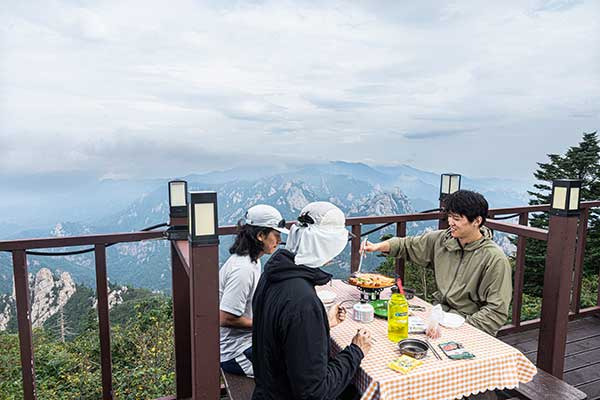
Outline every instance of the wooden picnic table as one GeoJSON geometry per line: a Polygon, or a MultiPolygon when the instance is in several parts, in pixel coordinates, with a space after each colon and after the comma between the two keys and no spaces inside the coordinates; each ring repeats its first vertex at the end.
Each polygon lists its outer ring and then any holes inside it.
{"type": "MultiPolygon", "coordinates": [[[[488,334],[466,323],[458,328],[452,329],[442,327],[442,336],[438,340],[429,340],[443,360],[438,360],[429,350],[423,364],[404,375],[387,367],[388,363],[400,356],[397,344],[387,339],[387,320],[375,317],[375,321],[368,323],[353,321],[351,304],[346,303],[349,313],[345,321],[331,330],[332,346],[334,353],[349,345],[358,328],[364,328],[370,331],[374,340],[370,351],[363,360],[353,382],[362,393],[362,400],[382,400],[393,399],[416,400],[457,399],[490,390],[501,389],[511,389],[532,380],[537,371],[536,366],[532,363],[518,350],[488,334]],[[469,360],[452,360],[446,357],[437,345],[449,341],[457,341],[476,357],[469,360]]],[[[346,300],[360,300],[360,293],[357,288],[338,280],[333,280],[331,284],[317,288],[318,291],[327,290],[335,292],[337,296],[335,302],[346,300]]],[[[408,304],[424,306],[425,311],[410,311],[414,315],[419,316],[426,321],[431,305],[416,297],[410,300],[408,304]]],[[[391,291],[386,288],[381,294],[382,300],[391,297],[391,291]]],[[[425,339],[424,334],[410,334],[409,337],[425,339]]]]}

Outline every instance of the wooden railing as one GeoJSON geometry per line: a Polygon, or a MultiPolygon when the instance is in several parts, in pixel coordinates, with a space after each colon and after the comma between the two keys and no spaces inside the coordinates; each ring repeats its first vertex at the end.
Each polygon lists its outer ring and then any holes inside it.
{"type": "MultiPolygon", "coordinates": [[[[526,226],[531,212],[547,212],[549,205],[530,206],[489,210],[491,217],[518,213],[519,223],[515,224],[489,219],[486,224],[490,229],[517,235],[516,266],[514,276],[514,287],[512,324],[504,327],[501,334],[540,327],[539,347],[546,349],[537,353],[547,355],[548,359],[538,359],[538,366],[542,363],[548,371],[560,377],[564,360],[564,338],[566,334],[566,324],[561,318],[562,313],[574,318],[600,313],[600,288],[597,305],[582,310],[580,300],[582,273],[589,209],[600,207],[600,201],[580,203],[582,211],[579,218],[571,218],[568,224],[564,221],[551,219],[549,230],[545,230],[526,226]],[[521,323],[521,311],[527,238],[549,242],[541,319],[521,323]],[[565,303],[565,299],[555,293],[572,293],[573,301],[565,303]],[[544,348],[549,342],[560,344],[562,339],[563,351],[553,349],[555,344],[544,348]],[[566,303],[568,312],[560,313],[566,303]],[[553,295],[545,295],[554,290],[553,295]]],[[[216,398],[218,390],[218,257],[217,246],[190,246],[188,241],[172,241],[171,247],[175,352],[176,398],[216,398]]],[[[113,399],[110,345],[110,332],[106,267],[106,246],[110,244],[164,238],[164,232],[135,232],[117,234],[7,241],[0,241],[0,251],[12,251],[24,395],[25,400],[35,400],[35,375],[31,325],[26,251],[32,249],[93,245],[95,254],[103,399],[113,399]]],[[[359,217],[348,218],[346,222],[355,236],[351,242],[351,270],[356,270],[359,260],[360,236],[364,225],[396,224],[396,236],[405,236],[407,223],[417,221],[440,221],[442,228],[444,215],[438,212],[385,216],[359,217]]],[[[219,235],[235,235],[235,226],[223,226],[218,229],[219,235]]],[[[404,262],[398,259],[395,269],[400,276],[404,276],[404,262]]],[[[171,225],[184,225],[188,220],[171,218],[171,225]]]]}
{"type": "Polygon", "coordinates": [[[81,236],[7,241],[0,241],[0,251],[12,251],[17,314],[18,330],[23,383],[23,394],[25,400],[36,400],[35,370],[32,337],[32,326],[30,318],[30,312],[27,256],[25,251],[33,249],[40,249],[61,248],[77,246],[94,246],[96,284],[98,301],[97,306],[99,322],[100,357],[103,399],[113,399],[112,374],[112,364],[110,346],[110,331],[106,266],[106,246],[112,244],[163,238],[163,232],[156,232],[139,232],[81,236]]]}

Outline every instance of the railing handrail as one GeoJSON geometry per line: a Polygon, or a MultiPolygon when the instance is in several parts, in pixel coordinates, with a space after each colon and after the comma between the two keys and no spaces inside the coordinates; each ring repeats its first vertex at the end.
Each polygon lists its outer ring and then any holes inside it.
{"type": "Polygon", "coordinates": [[[137,232],[86,235],[63,237],[24,239],[4,241],[0,241],[0,251],[26,250],[30,249],[51,248],[59,248],[88,245],[109,244],[132,242],[146,240],[164,238],[164,231],[151,231],[147,232],[141,231],[137,232]]]}
{"type": "MultiPolygon", "coordinates": [[[[86,235],[63,237],[40,238],[0,241],[0,251],[8,251],[47,248],[59,248],[88,245],[121,243],[163,238],[164,231],[136,232],[86,235]]],[[[350,217],[346,219],[346,226],[361,225],[371,225],[389,223],[411,222],[432,220],[436,220],[443,217],[444,212],[428,212],[426,213],[417,213],[399,214],[380,216],[350,217]]],[[[547,211],[551,208],[548,204],[506,208],[489,209],[489,216],[517,213],[547,211]]],[[[543,240],[544,230],[522,226],[519,230],[521,235],[543,240]]],[[[232,235],[236,233],[236,225],[225,225],[218,227],[218,235],[232,235]]],[[[580,206],[582,209],[600,207],[600,200],[581,202],[580,206]]],[[[499,230],[508,223],[491,221],[492,225],[497,224],[499,230]]],[[[296,221],[289,221],[288,226],[294,223],[296,221]]]]}

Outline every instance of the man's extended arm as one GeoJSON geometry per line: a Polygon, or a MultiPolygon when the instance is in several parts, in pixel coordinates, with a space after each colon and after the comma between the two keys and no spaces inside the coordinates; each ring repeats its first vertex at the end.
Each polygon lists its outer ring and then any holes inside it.
{"type": "Polygon", "coordinates": [[[427,266],[432,264],[434,257],[435,243],[439,236],[444,234],[444,231],[432,231],[419,236],[405,237],[395,237],[386,241],[389,245],[389,249],[388,254],[394,257],[407,259],[421,266],[427,266]]]}

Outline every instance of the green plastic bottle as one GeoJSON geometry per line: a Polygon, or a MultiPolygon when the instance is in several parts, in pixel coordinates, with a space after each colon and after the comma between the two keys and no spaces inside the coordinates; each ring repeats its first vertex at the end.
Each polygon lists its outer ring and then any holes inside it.
{"type": "Polygon", "coordinates": [[[409,308],[400,279],[398,279],[397,286],[392,286],[392,295],[388,303],[388,337],[392,342],[397,342],[408,337],[408,314],[409,308]]]}

